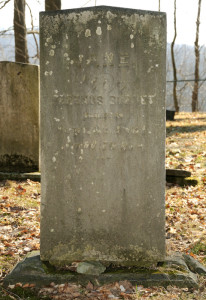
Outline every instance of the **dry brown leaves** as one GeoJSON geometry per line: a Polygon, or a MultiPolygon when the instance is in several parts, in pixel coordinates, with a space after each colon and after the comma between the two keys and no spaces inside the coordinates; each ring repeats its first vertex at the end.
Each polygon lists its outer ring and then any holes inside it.
{"type": "Polygon", "coordinates": [[[198,254],[193,253],[193,249],[195,249],[195,245],[200,244],[205,245],[205,251],[206,249],[206,114],[197,114],[181,113],[176,116],[176,121],[172,122],[167,122],[166,158],[166,168],[178,168],[190,171],[192,173],[192,177],[198,180],[198,186],[189,186],[183,187],[168,185],[166,189],[166,221],[167,241],[168,251],[179,251],[188,253],[204,263],[205,263],[205,253],[200,251],[198,254]]]}
{"type": "Polygon", "coordinates": [[[39,218],[40,206],[39,208],[40,200],[40,184],[29,180],[22,182],[8,181],[0,183],[0,220],[1,218],[0,227],[0,270],[2,277],[13,265],[13,264],[19,260],[30,251],[39,249],[39,239],[40,233],[39,218]]]}
{"type": "Polygon", "coordinates": [[[130,282],[126,281],[121,281],[113,284],[109,284],[99,287],[95,286],[90,282],[88,282],[87,286],[83,287],[79,285],[71,284],[66,283],[66,284],[55,285],[54,283],[51,283],[49,287],[44,288],[39,291],[39,295],[43,295],[45,296],[49,294],[51,298],[56,300],[61,299],[61,300],[68,299],[115,299],[134,299],[135,292],[135,288],[131,284],[130,282]]]}

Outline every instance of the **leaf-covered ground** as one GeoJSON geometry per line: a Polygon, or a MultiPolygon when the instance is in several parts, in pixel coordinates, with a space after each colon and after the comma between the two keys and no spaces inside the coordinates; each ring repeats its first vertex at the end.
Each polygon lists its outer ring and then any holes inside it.
{"type": "Polygon", "coordinates": [[[167,185],[166,190],[166,224],[167,250],[180,251],[189,253],[203,263],[206,263],[206,114],[197,114],[181,113],[176,116],[176,121],[167,123],[166,156],[166,168],[184,169],[192,173],[191,177],[198,180],[198,185],[181,187],[177,186],[167,185]]]}
{"type": "MultiPolygon", "coordinates": [[[[167,122],[166,157],[166,168],[175,168],[187,170],[192,172],[192,177],[198,180],[198,185],[181,187],[177,185],[166,184],[166,231],[167,253],[174,251],[179,251],[190,254],[202,263],[206,265],[206,114],[201,114],[181,113],[176,116],[176,121],[171,122],[167,122]]],[[[0,274],[1,280],[8,273],[10,269],[30,251],[39,249],[40,184],[29,180],[21,182],[9,181],[0,182],[0,274]]],[[[11,286],[6,290],[0,284],[0,299],[96,299],[206,299],[206,283],[205,279],[201,277],[199,290],[193,291],[186,289],[181,289],[171,286],[166,289],[161,287],[147,288],[140,286],[133,287],[127,281],[96,287],[90,283],[85,287],[73,284],[68,284],[56,285],[52,282],[50,286],[38,290],[33,286],[17,284],[16,286],[11,286]]]]}

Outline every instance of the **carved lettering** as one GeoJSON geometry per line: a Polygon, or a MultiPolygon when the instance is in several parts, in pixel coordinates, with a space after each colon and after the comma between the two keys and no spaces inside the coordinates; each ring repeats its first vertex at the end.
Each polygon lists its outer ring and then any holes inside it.
{"type": "Polygon", "coordinates": [[[126,52],[125,54],[120,55],[119,60],[119,67],[129,67],[129,56],[126,52]]]}
{"type": "Polygon", "coordinates": [[[89,113],[85,113],[84,116],[85,119],[122,119],[123,117],[123,113],[116,113],[110,112],[107,112],[103,113],[95,113],[93,114],[89,113]]]}
{"type": "Polygon", "coordinates": [[[101,96],[87,95],[89,96],[73,95],[64,95],[66,96],[54,94],[54,100],[58,102],[59,104],[66,105],[102,105],[103,101],[103,97],[101,96]]]}
{"type": "MultiPolygon", "coordinates": [[[[64,95],[54,93],[53,98],[53,100],[57,102],[62,105],[102,105],[102,104],[107,102],[107,98],[100,95],[69,95],[70,94],[64,95]]],[[[153,104],[156,94],[152,95],[133,96],[128,94],[124,94],[126,95],[117,96],[111,95],[109,97],[109,103],[111,106],[116,105],[129,105],[133,104],[140,105],[144,105],[153,104]]],[[[107,83],[107,81],[105,81],[105,86],[107,83]]],[[[125,86],[122,90],[127,87],[125,86]]]]}
{"type": "Polygon", "coordinates": [[[63,128],[63,130],[61,126],[57,126],[58,130],[62,131],[71,135],[72,136],[77,136],[81,134],[81,135],[86,136],[98,135],[105,134],[122,134],[135,135],[140,133],[138,132],[142,131],[140,129],[136,127],[132,127],[118,126],[113,130],[106,127],[102,127],[98,126],[92,127],[88,129],[84,127],[82,128],[63,128]]]}
{"type": "Polygon", "coordinates": [[[107,151],[109,150],[111,151],[115,150],[120,151],[132,151],[133,149],[142,148],[142,145],[134,145],[124,141],[117,143],[112,142],[108,141],[103,141],[98,143],[97,141],[91,141],[93,142],[86,141],[83,143],[75,143],[71,144],[69,148],[72,150],[74,150],[78,151],[78,150],[83,153],[84,152],[80,150],[93,150],[95,149],[107,151]]]}

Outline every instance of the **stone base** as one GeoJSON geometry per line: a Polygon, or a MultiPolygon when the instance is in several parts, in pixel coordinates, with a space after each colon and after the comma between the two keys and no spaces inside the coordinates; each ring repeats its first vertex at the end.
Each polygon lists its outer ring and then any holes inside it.
{"type": "Polygon", "coordinates": [[[174,121],[175,113],[175,111],[171,110],[166,110],[166,120],[169,121],[174,121]]]}
{"type": "MultiPolygon", "coordinates": [[[[180,287],[197,288],[198,286],[197,275],[190,271],[189,266],[186,259],[184,259],[184,255],[179,254],[179,253],[167,258],[164,262],[159,263],[157,268],[151,269],[123,268],[116,268],[111,267],[106,269],[103,274],[96,275],[80,274],[76,272],[68,271],[57,271],[47,263],[41,261],[38,251],[25,258],[22,262],[18,263],[10,274],[8,274],[4,280],[4,285],[6,286],[20,282],[24,284],[27,283],[33,283],[38,287],[47,285],[53,282],[57,284],[68,282],[72,282],[86,285],[89,281],[96,285],[101,285],[108,283],[119,281],[128,280],[134,285],[143,285],[144,287],[155,286],[163,286],[174,285],[180,287]]],[[[205,268],[201,265],[203,269],[205,268]]],[[[193,266],[194,268],[194,261],[193,266]]]]}
{"type": "Polygon", "coordinates": [[[198,183],[199,182],[195,179],[191,178],[187,178],[175,176],[167,176],[166,179],[167,183],[178,184],[180,186],[196,186],[198,183]]]}
{"type": "Polygon", "coordinates": [[[181,186],[190,185],[194,186],[198,184],[198,182],[196,179],[192,178],[191,177],[191,172],[179,169],[166,169],[166,182],[169,183],[177,184],[181,186]]]}
{"type": "Polygon", "coordinates": [[[38,172],[21,173],[13,172],[0,172],[0,180],[25,180],[29,179],[33,181],[41,181],[41,174],[38,172]]]}

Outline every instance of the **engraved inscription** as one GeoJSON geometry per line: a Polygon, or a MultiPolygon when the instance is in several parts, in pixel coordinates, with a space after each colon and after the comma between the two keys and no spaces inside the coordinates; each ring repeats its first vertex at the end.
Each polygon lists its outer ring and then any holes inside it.
{"type": "MultiPolygon", "coordinates": [[[[97,126],[89,128],[84,127],[82,128],[63,128],[63,130],[61,126],[58,126],[57,129],[62,131],[72,136],[76,136],[81,135],[86,136],[99,135],[104,134],[102,135],[108,134],[112,134],[114,133],[118,135],[124,134],[133,135],[139,134],[140,131],[138,127],[133,127],[117,126],[113,129],[107,127],[103,127],[97,126]]],[[[69,139],[68,143],[69,141],[70,143],[70,137],[67,137],[67,139],[69,139]]]]}
{"type": "Polygon", "coordinates": [[[123,113],[117,113],[109,112],[106,112],[102,113],[93,113],[95,114],[86,113],[84,114],[84,118],[87,119],[122,119],[123,117],[123,113]]]}
{"type": "MultiPolygon", "coordinates": [[[[56,100],[59,104],[66,105],[102,105],[103,103],[107,103],[108,100],[110,105],[122,105],[120,104],[129,105],[133,104],[140,105],[153,104],[156,94],[151,95],[135,96],[131,96],[127,94],[125,95],[118,96],[110,95],[109,97],[105,97],[98,95],[99,96],[91,95],[73,95],[65,94],[67,95],[60,94],[55,92],[53,96],[55,102],[56,100]]],[[[130,87],[125,82],[125,86],[122,82],[118,82],[118,85],[122,87],[121,91],[130,87]]]]}
{"type": "MultiPolygon", "coordinates": [[[[131,61],[131,47],[129,46],[127,50],[115,51],[107,47],[97,55],[88,43],[88,51],[81,51],[77,55],[68,47],[67,42],[64,45],[63,59],[66,67],[65,90],[55,89],[53,93],[53,103],[58,105],[58,113],[55,119],[56,129],[66,135],[66,140],[63,147],[73,155],[81,149],[80,162],[84,157],[84,149],[89,150],[114,151],[121,151],[126,152],[135,149],[142,149],[141,139],[143,135],[148,134],[149,130],[144,125],[140,128],[138,118],[144,118],[144,112],[146,107],[155,104],[156,93],[137,93],[139,83],[137,75],[137,64],[131,61]],[[141,109],[142,114],[136,116],[130,124],[130,112],[136,109],[141,109]],[[64,117],[60,120],[59,113],[64,110],[64,117]],[[70,119],[70,128],[67,127],[68,115],[70,119]],[[79,127],[76,123],[76,115],[79,119],[79,127]]],[[[89,28],[85,32],[85,37],[88,42],[92,34],[89,28]]],[[[130,33],[129,38],[130,46],[133,41],[134,36],[130,33]]],[[[98,26],[98,35],[101,35],[101,28],[98,26]]]]}
{"type": "Polygon", "coordinates": [[[95,96],[91,95],[89,96],[71,95],[65,95],[67,96],[55,94],[52,96],[57,99],[55,100],[58,101],[59,104],[68,105],[102,105],[103,101],[103,97],[101,96],[95,96]]]}
{"type": "Polygon", "coordinates": [[[119,67],[128,67],[129,65],[129,56],[126,52],[125,54],[121,54],[119,58],[119,67]]]}
{"type": "Polygon", "coordinates": [[[73,150],[80,151],[82,155],[84,152],[80,150],[87,150],[91,149],[92,150],[96,149],[101,150],[112,150],[127,151],[127,150],[131,151],[135,149],[142,149],[143,147],[143,145],[142,144],[138,145],[134,145],[125,141],[115,143],[111,141],[104,141],[100,142],[96,141],[88,142],[90,141],[85,141],[84,143],[80,143],[66,144],[66,148],[69,150],[73,150]]]}
{"type": "MultiPolygon", "coordinates": [[[[67,66],[71,67],[71,65],[81,67],[81,68],[85,66],[89,67],[92,66],[97,68],[104,67],[115,67],[115,61],[117,61],[119,67],[129,67],[130,65],[129,61],[130,57],[128,53],[123,53],[119,54],[108,51],[107,51],[103,53],[101,58],[92,53],[89,55],[84,55],[80,53],[78,58],[74,57],[72,53],[67,52],[67,48],[65,45],[65,51],[64,56],[65,62],[67,66]]],[[[54,51],[52,53],[54,56],[54,51]]]]}

